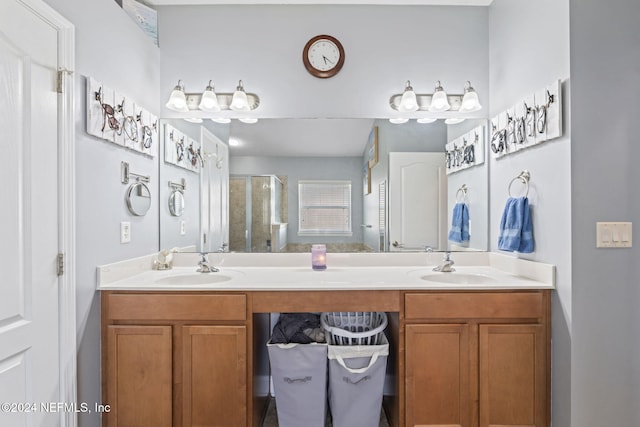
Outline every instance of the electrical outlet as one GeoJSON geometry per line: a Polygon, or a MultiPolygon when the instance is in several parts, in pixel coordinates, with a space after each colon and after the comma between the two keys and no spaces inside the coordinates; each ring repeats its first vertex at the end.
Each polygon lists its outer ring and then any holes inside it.
{"type": "Polygon", "coordinates": [[[121,244],[128,243],[131,241],[131,226],[130,222],[121,222],[120,227],[120,242],[121,244]]]}
{"type": "Polygon", "coordinates": [[[180,235],[185,235],[186,233],[186,223],[183,219],[180,223],[180,235]]]}
{"type": "Polygon", "coordinates": [[[632,222],[597,222],[597,233],[596,248],[627,248],[632,247],[632,222]]]}

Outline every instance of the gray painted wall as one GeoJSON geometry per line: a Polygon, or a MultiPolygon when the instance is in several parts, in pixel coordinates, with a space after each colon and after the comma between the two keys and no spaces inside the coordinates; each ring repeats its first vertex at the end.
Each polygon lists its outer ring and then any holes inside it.
{"type": "Polygon", "coordinates": [[[176,247],[199,246],[200,232],[200,174],[180,167],[164,161],[165,157],[165,125],[167,124],[179,130],[196,141],[201,141],[201,125],[187,122],[181,119],[161,120],[161,144],[159,164],[159,215],[160,249],[167,249],[176,247]],[[183,214],[178,217],[171,215],[168,202],[172,190],[169,185],[169,181],[180,183],[184,177],[186,184],[186,190],[184,191],[185,207],[183,214]],[[181,221],[185,221],[185,235],[180,234],[181,221]]]}
{"type": "MultiPolygon", "coordinates": [[[[488,107],[488,44],[487,9],[480,7],[447,7],[311,5],[247,5],[241,6],[219,6],[159,7],[160,44],[162,52],[161,93],[166,97],[180,78],[185,84],[187,92],[201,92],[211,78],[220,92],[233,92],[239,79],[243,80],[246,90],[260,95],[259,116],[263,118],[278,117],[291,118],[369,118],[390,117],[389,97],[402,91],[406,80],[410,79],[417,93],[431,93],[438,78],[448,92],[461,93],[466,80],[470,80],[488,107]],[[311,76],[305,69],[301,59],[302,49],[308,40],[317,34],[331,34],[342,42],[347,56],[341,73],[330,79],[319,79],[311,76]]],[[[163,108],[162,117],[176,117],[176,113],[163,108]]]]}
{"type": "MultiPolygon", "coordinates": [[[[552,330],[552,419],[554,427],[568,427],[571,422],[571,326],[572,288],[571,265],[571,147],[570,104],[566,101],[563,106],[564,120],[563,137],[504,157],[496,160],[490,155],[490,249],[496,252],[499,223],[508,194],[508,183],[523,170],[529,170],[531,174],[529,198],[531,206],[535,241],[535,252],[531,254],[519,254],[513,256],[555,264],[557,291],[553,293],[552,304],[553,325],[552,330]]],[[[520,0],[495,0],[489,8],[489,40],[491,117],[508,108],[526,96],[558,79],[563,80],[563,97],[569,100],[569,0],[540,0],[535,2],[520,0]]]]}
{"type": "MultiPolygon", "coordinates": [[[[145,36],[114,1],[57,0],[45,0],[76,26],[76,67],[75,71],[76,139],[75,143],[76,169],[76,281],[78,364],[78,402],[101,402],[100,341],[100,297],[96,289],[96,266],[155,252],[158,248],[158,161],[88,135],[85,130],[86,77],[90,76],[130,97],[154,114],[159,114],[160,92],[160,53],[149,38],[145,36]],[[150,188],[153,199],[151,210],[143,217],[132,217],[125,206],[125,193],[127,186],[120,183],[120,164],[122,160],[130,162],[131,171],[151,176],[150,188]],[[120,221],[131,221],[131,243],[119,244],[120,221]]],[[[100,426],[99,414],[79,413],[80,426],[100,426]]]]}
{"type": "Polygon", "coordinates": [[[640,114],[638,82],[640,66],[640,34],[637,21],[640,14],[640,2],[633,0],[613,0],[605,2],[594,0],[571,0],[571,81],[572,91],[571,108],[573,124],[572,167],[572,267],[574,283],[572,290],[573,317],[571,366],[572,402],[572,425],[576,427],[617,426],[640,426],[640,316],[639,303],[640,251],[636,233],[634,247],[630,249],[595,249],[596,221],[634,221],[638,223],[640,216],[638,154],[637,122],[640,114]]]}
{"type": "MultiPolygon", "coordinates": [[[[488,240],[489,236],[489,185],[488,181],[489,163],[488,157],[489,153],[488,143],[485,143],[484,149],[485,163],[447,175],[448,207],[448,217],[447,226],[451,225],[453,208],[458,199],[463,199],[457,194],[462,185],[466,185],[468,189],[466,200],[469,211],[469,231],[470,237],[468,249],[489,250],[488,240]]],[[[488,120],[467,120],[459,124],[447,126],[447,141],[449,142],[473,130],[479,126],[484,126],[486,138],[488,120]]]]}

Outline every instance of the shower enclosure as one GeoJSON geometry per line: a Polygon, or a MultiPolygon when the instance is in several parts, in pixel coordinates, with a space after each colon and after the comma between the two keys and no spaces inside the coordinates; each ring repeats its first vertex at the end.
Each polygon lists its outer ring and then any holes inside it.
{"type": "Polygon", "coordinates": [[[287,211],[286,178],[273,175],[231,175],[229,182],[229,196],[230,212],[229,239],[230,251],[241,252],[280,252],[285,248],[287,241],[287,211]]]}

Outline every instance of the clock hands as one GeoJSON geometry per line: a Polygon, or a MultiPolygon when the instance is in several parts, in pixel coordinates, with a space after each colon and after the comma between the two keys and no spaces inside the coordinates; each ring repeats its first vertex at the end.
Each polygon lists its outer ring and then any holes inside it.
{"type": "Polygon", "coordinates": [[[327,58],[327,57],[323,55],[322,57],[325,63],[325,64],[330,63],[330,64],[334,64],[335,63],[327,58]]]}

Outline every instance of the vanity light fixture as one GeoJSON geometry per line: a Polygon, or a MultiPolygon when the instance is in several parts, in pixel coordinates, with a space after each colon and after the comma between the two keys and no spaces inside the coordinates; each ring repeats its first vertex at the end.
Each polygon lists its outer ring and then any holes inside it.
{"type": "Polygon", "coordinates": [[[435,122],[435,121],[439,119],[436,118],[428,117],[424,117],[422,118],[418,118],[416,121],[421,124],[427,124],[435,122]]]}
{"type": "Polygon", "coordinates": [[[453,117],[445,119],[444,123],[449,125],[461,123],[466,120],[463,118],[454,118],[453,117]]]}
{"type": "Polygon", "coordinates": [[[415,93],[409,81],[406,82],[405,90],[401,93],[392,95],[389,101],[390,107],[394,110],[401,112],[405,112],[426,111],[438,113],[447,111],[467,113],[478,111],[482,108],[476,92],[467,80],[462,94],[447,94],[438,79],[433,93],[429,93],[425,94],[415,93]]]}
{"type": "Polygon", "coordinates": [[[390,122],[394,124],[402,124],[408,122],[409,119],[407,118],[390,118],[389,121],[390,122]]]}
{"type": "Polygon", "coordinates": [[[211,121],[222,124],[227,124],[231,122],[231,119],[229,118],[219,117],[215,117],[210,119],[211,121]]]}
{"type": "Polygon", "coordinates": [[[203,111],[210,112],[220,112],[220,107],[211,79],[209,83],[202,94],[200,102],[198,108],[203,111]]]}
{"type": "Polygon", "coordinates": [[[178,83],[172,91],[166,106],[168,109],[179,112],[188,112],[194,110],[200,110],[206,112],[213,113],[227,110],[238,111],[250,111],[255,109],[259,106],[260,100],[257,94],[245,92],[241,79],[234,93],[216,93],[211,80],[202,93],[186,93],[181,79],[178,83]]]}
{"type": "Polygon", "coordinates": [[[246,124],[254,124],[258,122],[258,120],[257,118],[247,117],[242,117],[237,119],[239,120],[239,121],[246,124]]]}
{"type": "Polygon", "coordinates": [[[201,123],[204,121],[200,118],[192,117],[188,118],[184,118],[185,121],[192,123],[201,123]]]}

